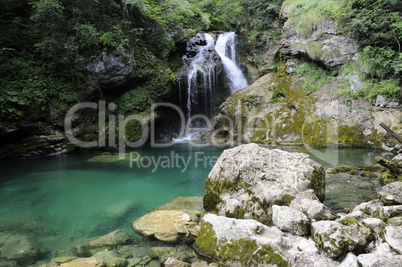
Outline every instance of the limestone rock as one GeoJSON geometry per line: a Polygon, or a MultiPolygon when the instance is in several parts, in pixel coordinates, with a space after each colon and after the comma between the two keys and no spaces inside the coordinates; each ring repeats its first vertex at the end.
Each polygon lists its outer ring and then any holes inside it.
{"type": "Polygon", "coordinates": [[[380,219],[374,218],[367,218],[362,220],[363,223],[373,229],[374,232],[378,234],[382,232],[386,226],[386,223],[380,219]]]}
{"type": "Polygon", "coordinates": [[[290,203],[290,207],[292,207],[302,211],[303,212],[311,219],[316,220],[329,220],[331,217],[331,213],[329,209],[322,203],[319,200],[316,195],[315,195],[313,190],[307,190],[297,195],[295,199],[290,203]]]}
{"type": "Polygon", "coordinates": [[[402,214],[402,205],[397,205],[395,206],[386,206],[379,209],[377,213],[379,218],[385,220],[386,220],[392,217],[401,216],[402,214]]]}
{"type": "Polygon", "coordinates": [[[323,255],[319,251],[316,243],[310,239],[298,236],[289,235],[283,238],[283,243],[287,251],[288,255],[290,259],[291,266],[299,267],[310,266],[320,267],[322,266],[333,267],[338,266],[338,263],[323,255]]]}
{"type": "Polygon", "coordinates": [[[344,260],[343,260],[339,266],[340,267],[359,267],[358,261],[356,255],[350,252],[351,253],[348,253],[344,260]]]}
{"type": "Polygon", "coordinates": [[[187,246],[173,246],[175,247],[169,246],[171,247],[152,247],[147,250],[147,255],[152,258],[158,258],[160,262],[165,262],[168,258],[172,258],[177,259],[181,261],[188,261],[192,256],[193,258],[193,250],[192,250],[187,246]]]}
{"type": "Polygon", "coordinates": [[[259,218],[259,220],[269,219],[272,213],[270,209],[271,205],[287,205],[300,193],[312,188],[320,199],[324,199],[325,195],[325,173],[322,167],[310,158],[307,154],[301,153],[290,153],[276,149],[272,150],[260,147],[255,144],[248,144],[225,150],[219,158],[209,175],[205,183],[204,208],[208,211],[214,211],[221,215],[228,215],[238,218],[259,218]]]}
{"type": "Polygon", "coordinates": [[[294,208],[283,206],[272,205],[272,220],[275,226],[276,226],[281,230],[285,232],[289,232],[296,235],[307,235],[310,229],[310,221],[306,215],[300,211],[294,208]]]}
{"type": "Polygon", "coordinates": [[[89,242],[89,246],[92,247],[102,247],[106,248],[107,247],[111,248],[112,247],[116,247],[117,245],[121,245],[129,243],[131,239],[129,235],[125,232],[121,230],[115,230],[115,231],[100,237],[99,238],[89,242]]]}
{"type": "Polygon", "coordinates": [[[127,244],[131,242],[129,235],[125,232],[120,230],[115,230],[115,231],[100,237],[87,243],[69,248],[58,252],[57,255],[58,257],[67,256],[86,257],[94,254],[100,251],[117,248],[117,246],[127,244]]]}
{"type": "Polygon", "coordinates": [[[327,256],[335,258],[349,251],[353,251],[359,249],[364,248],[372,238],[372,233],[369,228],[357,223],[350,226],[346,226],[334,221],[320,221],[312,223],[312,236],[314,240],[319,246],[327,256]]]}
{"type": "Polygon", "coordinates": [[[375,267],[382,266],[393,267],[397,267],[402,266],[402,256],[397,256],[390,254],[384,254],[370,253],[368,254],[360,254],[357,258],[358,261],[360,266],[365,267],[375,267]]]}
{"type": "Polygon", "coordinates": [[[100,251],[92,256],[92,258],[97,258],[95,259],[103,260],[106,264],[108,266],[119,267],[123,267],[127,266],[128,262],[126,259],[119,257],[119,255],[113,251],[100,251]]]}
{"type": "Polygon", "coordinates": [[[395,217],[388,219],[387,222],[388,226],[402,226],[402,217],[395,217]]]}
{"type": "Polygon", "coordinates": [[[362,211],[369,215],[373,215],[383,207],[383,203],[377,200],[375,200],[373,201],[365,202],[360,204],[353,209],[355,211],[362,211]]]}
{"type": "Polygon", "coordinates": [[[386,185],[382,187],[381,191],[379,193],[382,202],[386,203],[386,204],[390,203],[395,205],[402,204],[402,182],[395,182],[386,185]]]}
{"type": "MultiPolygon", "coordinates": [[[[99,86],[103,89],[115,89],[125,85],[126,84],[135,77],[134,65],[122,56],[112,52],[105,49],[102,51],[87,64],[86,69],[88,71],[95,77],[99,86]]],[[[125,51],[125,49],[121,47],[117,48],[125,53],[133,54],[133,51],[125,51]]]]}
{"type": "Polygon", "coordinates": [[[388,244],[396,251],[400,254],[402,254],[402,226],[387,226],[384,231],[384,237],[388,244]]]}
{"type": "Polygon", "coordinates": [[[398,167],[402,168],[402,154],[399,154],[393,158],[392,161],[396,163],[398,167]]]}
{"type": "Polygon", "coordinates": [[[133,228],[135,232],[144,236],[149,237],[154,237],[159,240],[167,242],[178,242],[182,236],[188,234],[190,229],[194,228],[196,226],[197,216],[193,214],[189,214],[181,211],[169,210],[163,210],[161,211],[155,211],[148,214],[140,218],[133,223],[133,228]]]}
{"type": "Polygon", "coordinates": [[[203,218],[199,235],[195,242],[195,246],[198,251],[209,256],[214,257],[223,261],[228,261],[233,263],[237,262],[247,266],[256,265],[266,265],[289,266],[288,258],[286,258],[283,250],[282,239],[284,235],[277,227],[268,227],[254,220],[246,219],[241,220],[229,218],[212,214],[206,214],[203,218]]]}
{"type": "Polygon", "coordinates": [[[184,262],[181,261],[177,259],[170,257],[164,262],[164,266],[167,267],[190,267],[191,265],[191,264],[184,262]]]}
{"type": "Polygon", "coordinates": [[[106,267],[106,263],[103,261],[99,259],[93,258],[79,258],[72,261],[65,263],[63,263],[59,266],[62,267],[106,267]]]}

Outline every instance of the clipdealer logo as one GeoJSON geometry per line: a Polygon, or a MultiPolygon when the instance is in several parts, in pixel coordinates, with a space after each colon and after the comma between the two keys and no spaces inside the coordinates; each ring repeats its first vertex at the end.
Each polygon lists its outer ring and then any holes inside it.
{"type": "MultiPolygon", "coordinates": [[[[196,115],[187,119],[180,107],[170,103],[156,103],[151,106],[150,114],[146,115],[135,114],[128,116],[112,114],[116,111],[117,106],[113,103],[108,104],[104,101],[96,102],[86,102],[77,104],[68,111],[64,121],[65,133],[70,142],[78,147],[86,148],[105,147],[118,147],[119,159],[125,159],[127,148],[135,149],[148,144],[154,148],[166,148],[176,144],[174,140],[167,142],[160,142],[156,141],[155,121],[157,117],[156,110],[162,108],[176,112],[180,121],[180,129],[177,139],[181,139],[190,133],[208,131],[212,131],[210,139],[208,143],[197,142],[196,140],[187,140],[190,145],[198,148],[207,146],[226,147],[238,143],[251,142],[249,138],[255,133],[264,133],[271,140],[276,140],[281,138],[276,136],[277,127],[286,127],[279,123],[280,119],[269,116],[246,116],[249,114],[242,114],[241,101],[238,102],[233,117],[225,115],[219,115],[219,121],[225,121],[225,127],[216,129],[213,121],[203,115],[196,115]],[[90,109],[97,111],[98,131],[97,140],[89,141],[79,140],[76,136],[79,130],[75,127],[75,123],[83,113],[83,109],[90,109]],[[130,122],[136,122],[141,128],[141,136],[135,141],[130,141],[127,137],[127,127],[130,122]],[[218,137],[223,131],[227,134],[223,143],[218,137]],[[202,122],[203,128],[194,127],[196,121],[202,122]]],[[[327,142],[327,149],[317,149],[308,145],[304,140],[312,125],[323,116],[326,110],[322,110],[317,114],[307,115],[300,130],[300,136],[304,146],[310,154],[333,166],[338,164],[337,142],[338,138],[338,126],[336,120],[320,124],[321,129],[314,129],[323,133],[323,137],[327,142]]],[[[152,168],[153,172],[157,168],[170,168],[174,166],[184,171],[188,169],[191,163],[201,165],[200,154],[195,154],[185,159],[183,155],[175,154],[173,156],[157,158],[151,156],[143,157],[137,152],[131,152],[130,157],[130,167],[152,168]]],[[[204,165],[208,166],[216,160],[203,159],[204,165]]],[[[335,109],[331,108],[332,114],[335,109]]],[[[336,117],[335,112],[332,117],[336,117]]]]}

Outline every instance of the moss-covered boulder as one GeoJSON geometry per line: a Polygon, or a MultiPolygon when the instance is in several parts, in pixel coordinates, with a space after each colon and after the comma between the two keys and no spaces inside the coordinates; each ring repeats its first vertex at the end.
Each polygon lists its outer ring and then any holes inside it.
{"type": "Polygon", "coordinates": [[[300,193],[309,189],[313,189],[318,198],[323,200],[325,196],[325,173],[323,168],[306,154],[302,153],[291,153],[275,149],[271,150],[260,147],[255,144],[247,144],[231,149],[225,150],[220,157],[210,173],[205,183],[204,208],[208,211],[213,211],[220,215],[224,215],[237,218],[253,218],[262,221],[271,219],[272,211],[271,209],[272,205],[277,205],[286,206],[300,193]]]}
{"type": "Polygon", "coordinates": [[[213,257],[222,261],[232,262],[230,263],[238,262],[245,266],[291,266],[284,253],[282,246],[282,237],[285,235],[276,227],[268,227],[254,220],[238,220],[212,214],[208,214],[203,217],[200,232],[195,242],[195,247],[201,253],[213,257]]]}
{"type": "Polygon", "coordinates": [[[367,246],[369,242],[373,239],[373,235],[372,230],[368,227],[364,225],[358,223],[348,226],[346,226],[340,223],[332,221],[321,221],[312,223],[312,235],[313,239],[324,253],[326,255],[333,258],[336,258],[350,251],[360,251],[367,246]]]}

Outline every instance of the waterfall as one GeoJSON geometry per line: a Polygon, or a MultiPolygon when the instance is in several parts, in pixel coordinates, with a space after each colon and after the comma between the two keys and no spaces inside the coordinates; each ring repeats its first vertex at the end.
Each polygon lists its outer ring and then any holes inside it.
{"type": "Polygon", "coordinates": [[[235,32],[227,32],[219,35],[215,48],[216,51],[219,55],[223,63],[226,74],[229,79],[229,86],[231,93],[233,93],[248,86],[248,83],[241,70],[238,66],[236,62],[235,37],[235,32]]]}
{"type": "Polygon", "coordinates": [[[187,47],[187,51],[196,52],[196,55],[191,58],[192,53],[184,57],[184,60],[190,61],[190,64],[187,76],[187,118],[189,118],[197,113],[201,113],[207,116],[211,116],[213,114],[214,102],[214,96],[216,84],[215,67],[215,62],[211,55],[211,51],[214,50],[215,42],[213,36],[207,33],[203,34],[198,33],[192,40],[187,47]],[[190,45],[192,44],[196,44],[196,46],[190,45]]]}
{"type": "MultiPolygon", "coordinates": [[[[217,110],[219,106],[228,96],[236,91],[249,86],[241,70],[236,63],[235,32],[228,32],[219,35],[215,43],[215,39],[213,35],[208,33],[199,33],[187,42],[186,55],[182,57],[184,62],[183,73],[183,78],[180,84],[179,92],[181,106],[186,115],[187,119],[189,119],[196,115],[202,115],[209,119],[213,119],[217,114],[217,110]]],[[[192,127],[204,128],[209,126],[205,125],[205,120],[199,119],[192,122],[192,127]]],[[[193,138],[194,133],[186,133],[187,137],[181,138],[187,140],[193,138]]]]}

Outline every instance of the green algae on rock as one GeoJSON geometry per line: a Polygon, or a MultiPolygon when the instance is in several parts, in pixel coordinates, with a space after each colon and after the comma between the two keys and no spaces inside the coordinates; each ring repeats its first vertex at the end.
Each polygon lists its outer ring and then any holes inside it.
{"type": "Polygon", "coordinates": [[[278,228],[266,226],[254,220],[238,220],[210,214],[204,216],[200,232],[195,242],[195,246],[198,251],[209,256],[223,261],[238,262],[246,266],[251,266],[261,264],[277,266],[291,266],[283,251],[282,252],[281,238],[283,234],[278,228]]]}

